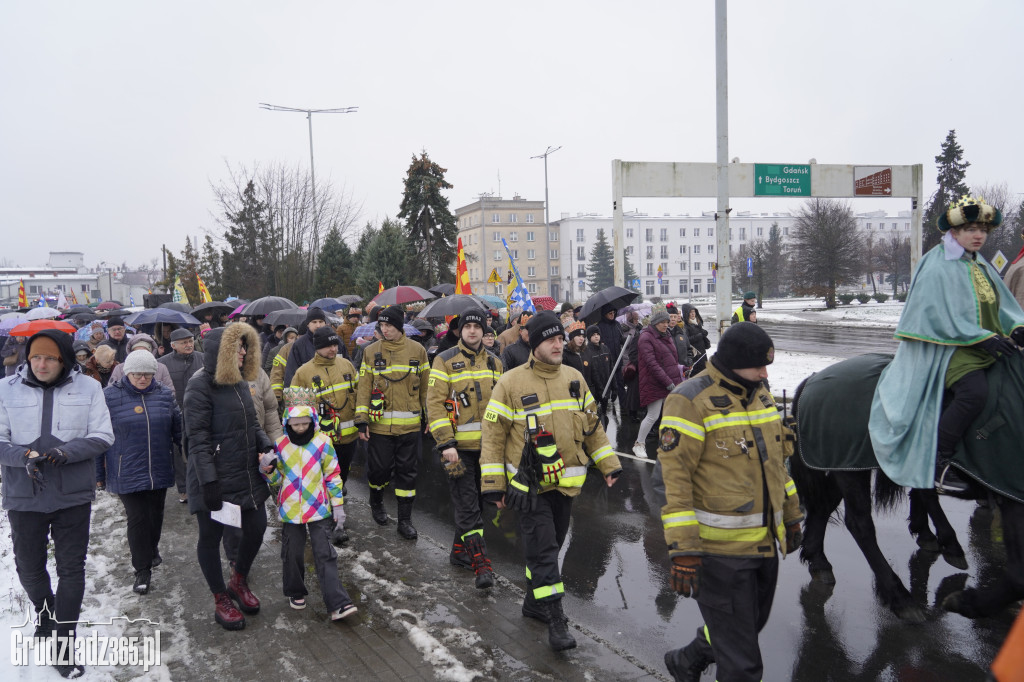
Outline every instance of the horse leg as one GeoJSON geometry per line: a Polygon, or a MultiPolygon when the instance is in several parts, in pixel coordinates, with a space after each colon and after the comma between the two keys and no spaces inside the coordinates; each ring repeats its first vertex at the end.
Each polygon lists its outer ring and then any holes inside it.
{"type": "Polygon", "coordinates": [[[927,504],[922,498],[921,489],[911,489],[909,494],[910,508],[908,528],[920,548],[925,551],[938,553],[940,549],[939,542],[931,530],[928,523],[928,513],[927,504]]]}
{"type": "Polygon", "coordinates": [[[925,621],[925,612],[923,608],[914,604],[910,593],[893,570],[878,546],[871,511],[870,472],[834,472],[834,476],[842,492],[845,506],[845,523],[865,557],[875,577],[877,591],[882,601],[900,618],[909,622],[920,623],[925,621]]]}
{"type": "Polygon", "coordinates": [[[832,566],[824,552],[824,540],[829,519],[842,499],[842,495],[832,477],[821,475],[821,482],[824,488],[822,498],[812,505],[808,505],[804,528],[804,535],[800,552],[801,561],[807,563],[812,580],[827,585],[834,585],[836,581],[832,566]]]}
{"type": "Polygon", "coordinates": [[[928,516],[934,526],[938,544],[944,560],[953,567],[962,570],[967,570],[968,564],[964,551],[958,540],[956,533],[944,512],[941,505],[938,493],[933,489],[919,490],[922,499],[926,506],[928,516]]]}

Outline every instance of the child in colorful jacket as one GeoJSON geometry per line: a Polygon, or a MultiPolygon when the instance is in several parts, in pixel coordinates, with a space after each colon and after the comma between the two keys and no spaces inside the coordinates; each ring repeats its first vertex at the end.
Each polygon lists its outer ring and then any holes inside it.
{"type": "Polygon", "coordinates": [[[282,527],[283,590],[293,609],[304,609],[306,604],[304,552],[307,527],[325,604],[332,620],[339,620],[358,612],[340,580],[337,567],[337,554],[331,542],[333,526],[342,527],[345,519],[340,471],[335,452],[329,438],[318,430],[314,396],[306,389],[284,389],[286,407],[284,418],[285,435],[277,440],[274,451],[261,456],[261,472],[271,485],[280,486],[277,500],[282,527]]]}

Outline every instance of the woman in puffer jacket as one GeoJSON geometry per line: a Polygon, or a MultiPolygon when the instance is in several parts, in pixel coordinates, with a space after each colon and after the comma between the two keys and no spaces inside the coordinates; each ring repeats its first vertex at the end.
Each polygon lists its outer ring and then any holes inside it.
{"type": "Polygon", "coordinates": [[[249,382],[256,379],[260,370],[260,347],[257,332],[249,324],[238,323],[209,331],[204,338],[204,367],[192,376],[186,387],[183,404],[187,452],[187,490],[189,509],[196,517],[198,528],[197,557],[203,574],[214,596],[216,621],[230,631],[245,628],[244,613],[259,613],[260,602],[248,587],[247,576],[262,543],[267,520],[264,504],[269,495],[269,488],[259,472],[259,454],[273,450],[273,444],[259,424],[249,382]],[[221,566],[220,547],[224,526],[211,518],[211,512],[222,510],[225,501],[240,507],[242,537],[230,581],[225,585],[221,566]]]}
{"type": "Polygon", "coordinates": [[[152,569],[162,562],[158,547],[161,534],[166,490],[174,484],[173,447],[181,444],[182,418],[172,392],[154,379],[158,364],[150,351],[140,349],[130,353],[120,367],[125,367],[123,378],[109,383],[104,394],[115,436],[114,444],[97,461],[97,484],[120,497],[127,515],[127,536],[135,578],[133,589],[137,594],[146,594],[149,590],[152,569]]]}
{"type": "Polygon", "coordinates": [[[647,458],[645,443],[647,436],[660,416],[664,400],[673,389],[682,381],[675,344],[668,331],[669,315],[662,310],[652,314],[649,325],[640,335],[638,347],[640,404],[647,410],[638,432],[637,440],[634,444],[633,451],[638,458],[647,458]]]}
{"type": "MultiPolygon", "coordinates": [[[[130,338],[127,345],[127,351],[130,353],[139,349],[144,349],[150,352],[156,357],[157,355],[155,342],[150,335],[143,333],[137,333],[130,338]]],[[[168,369],[165,365],[158,363],[154,381],[158,382],[171,390],[172,396],[175,393],[174,384],[168,369]]],[[[115,382],[121,380],[126,372],[122,366],[117,365],[112,370],[109,378],[109,382],[115,382]]]]}

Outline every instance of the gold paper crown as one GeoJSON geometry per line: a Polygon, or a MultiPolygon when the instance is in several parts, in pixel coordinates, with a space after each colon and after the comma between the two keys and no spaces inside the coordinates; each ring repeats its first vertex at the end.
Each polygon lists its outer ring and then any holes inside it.
{"type": "Polygon", "coordinates": [[[318,401],[315,393],[312,388],[293,387],[283,388],[283,400],[285,408],[300,407],[309,407],[315,411],[318,406],[318,401]]]}

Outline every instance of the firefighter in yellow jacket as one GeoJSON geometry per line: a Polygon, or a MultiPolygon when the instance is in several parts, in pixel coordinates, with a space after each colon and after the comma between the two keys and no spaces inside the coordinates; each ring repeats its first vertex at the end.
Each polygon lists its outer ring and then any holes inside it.
{"type": "Polygon", "coordinates": [[[388,518],[383,506],[383,490],[392,481],[397,500],[398,532],[405,539],[416,539],[417,532],[411,521],[412,509],[416,492],[417,458],[422,416],[425,412],[426,390],[425,381],[429,368],[426,353],[422,346],[404,336],[404,312],[397,305],[381,310],[378,319],[383,339],[365,346],[360,372],[355,417],[360,439],[368,441],[367,477],[370,489],[371,514],[375,522],[386,526],[388,518]]]}
{"type": "Polygon", "coordinates": [[[502,362],[482,344],[487,314],[481,309],[469,309],[460,314],[459,330],[460,340],[456,346],[441,352],[435,357],[428,381],[427,398],[428,423],[447,473],[456,529],[450,556],[450,563],[474,570],[476,587],[483,589],[493,586],[493,574],[483,537],[483,519],[481,511],[480,454],[483,417],[494,387],[502,372],[502,362]]]}
{"type": "Polygon", "coordinates": [[[526,562],[527,589],[522,614],[549,623],[549,644],[555,652],[576,646],[560,603],[564,590],[557,559],[568,529],[573,498],[579,494],[586,478],[588,463],[593,461],[610,488],[622,470],[598,418],[596,404],[581,373],[562,363],[564,329],[557,316],[545,310],[532,318],[527,325],[532,353],[527,363],[505,373],[494,388],[484,419],[481,455],[482,491],[486,501],[518,510],[520,531],[526,562]]]}
{"type": "Polygon", "coordinates": [[[763,383],[775,352],[769,334],[751,322],[733,324],[723,335],[705,372],[680,384],[666,399],[662,420],[659,457],[667,501],[661,516],[672,565],[671,582],[674,591],[697,600],[705,624],[690,645],[665,653],[666,665],[676,680],[696,680],[710,663],[717,662],[717,679],[726,682],[761,680],[763,667],[757,636],[768,620],[778,576],[777,543],[783,555],[796,551],[802,538],[799,502],[794,484],[787,471],[785,459],[793,453],[793,435],[763,383]]]}
{"type": "Polygon", "coordinates": [[[278,402],[279,411],[283,411],[283,403],[284,373],[294,340],[283,345],[273,359],[271,371],[269,375],[272,389],[278,402]]]}
{"type": "MultiPolygon", "coordinates": [[[[354,420],[358,375],[350,361],[337,354],[342,340],[328,325],[316,330],[313,336],[315,353],[312,359],[298,368],[292,379],[291,386],[311,389],[318,400],[319,430],[330,438],[336,453],[343,487],[348,477],[356,445],[357,431],[354,420]]],[[[349,541],[343,525],[335,529],[332,540],[337,546],[349,541]]]]}

